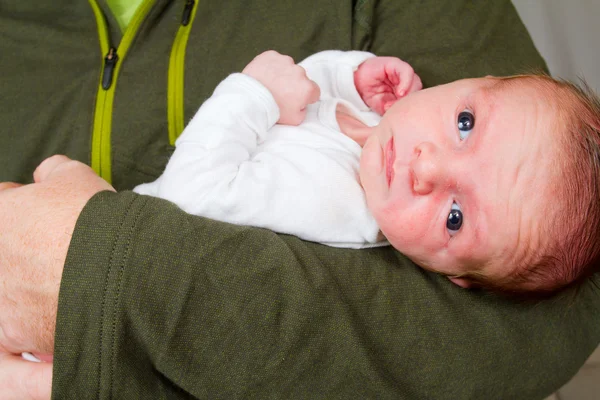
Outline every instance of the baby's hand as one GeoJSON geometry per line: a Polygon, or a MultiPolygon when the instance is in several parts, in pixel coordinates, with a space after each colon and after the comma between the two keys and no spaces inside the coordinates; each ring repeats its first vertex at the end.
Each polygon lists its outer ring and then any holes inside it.
{"type": "Polygon", "coordinates": [[[318,85],[307,77],[306,72],[301,66],[296,65],[291,57],[282,55],[275,51],[271,50],[262,53],[256,57],[246,66],[242,72],[256,79],[271,92],[280,110],[280,118],[278,123],[289,125],[298,125],[304,120],[306,112],[306,106],[319,100],[320,92],[318,85]]]}
{"type": "Polygon", "coordinates": [[[379,114],[382,115],[399,99],[410,93],[422,89],[422,84],[420,79],[409,64],[395,57],[374,57],[363,62],[354,73],[354,82],[358,92],[366,105],[379,114]]]}

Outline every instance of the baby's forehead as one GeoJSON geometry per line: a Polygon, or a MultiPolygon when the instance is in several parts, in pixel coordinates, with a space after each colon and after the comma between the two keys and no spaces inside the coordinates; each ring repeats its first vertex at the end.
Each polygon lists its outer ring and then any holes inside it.
{"type": "MultiPolygon", "coordinates": [[[[484,87],[479,91],[483,94],[479,98],[490,104],[491,108],[504,112],[506,110],[516,114],[538,131],[544,140],[539,143],[557,150],[562,148],[569,147],[569,137],[572,124],[577,117],[578,100],[575,96],[550,77],[530,75],[522,75],[510,77],[493,78],[493,83],[484,87]],[[497,107],[501,103],[506,107],[497,107]]],[[[506,114],[496,115],[496,118],[507,118],[506,114]]],[[[552,154],[555,158],[561,156],[560,152],[552,154]]],[[[545,157],[550,157],[551,153],[547,153],[545,157]]]]}
{"type": "MultiPolygon", "coordinates": [[[[526,170],[529,177],[520,187],[524,189],[519,199],[519,212],[529,216],[521,224],[533,233],[527,247],[515,253],[515,271],[502,270],[502,261],[490,269],[506,273],[532,273],[531,267],[546,269],[549,260],[560,260],[573,246],[563,245],[570,235],[576,241],[583,236],[578,231],[585,223],[585,209],[589,209],[589,205],[581,205],[580,199],[586,197],[586,187],[580,188],[586,181],[586,176],[593,176],[586,163],[593,165],[599,153],[593,150],[595,155],[591,156],[586,152],[590,141],[587,131],[594,130],[593,139],[598,137],[598,116],[599,103],[594,98],[588,99],[585,91],[570,83],[543,76],[519,76],[506,78],[496,78],[493,84],[482,88],[498,104],[509,104],[499,109],[514,113],[516,121],[535,122],[531,125],[522,124],[536,129],[522,129],[524,141],[530,134],[540,139],[524,145],[519,172],[526,170]],[[589,124],[590,117],[592,121],[592,129],[589,124]],[[524,105],[516,108],[514,104],[524,105]],[[538,114],[532,116],[527,113],[538,114]]],[[[496,115],[492,121],[500,121],[507,115],[496,115]]],[[[590,145],[594,150],[596,145],[590,145]]]]}
{"type": "Polygon", "coordinates": [[[528,97],[535,98],[540,104],[544,104],[553,109],[564,109],[566,104],[572,104],[576,103],[576,99],[569,95],[568,91],[552,78],[544,75],[515,75],[517,76],[499,77],[495,77],[491,78],[491,84],[483,86],[482,90],[488,94],[494,96],[500,96],[504,98],[510,98],[512,97],[521,99],[525,95],[528,97]]]}
{"type": "Polygon", "coordinates": [[[560,216],[562,192],[565,183],[566,167],[564,150],[567,144],[563,135],[555,133],[564,129],[556,108],[556,100],[551,97],[556,95],[548,85],[541,84],[535,79],[516,77],[517,78],[499,79],[482,89],[486,94],[486,101],[490,102],[491,115],[485,133],[494,143],[485,143],[491,158],[501,163],[498,178],[505,182],[501,187],[507,190],[507,194],[499,193],[495,201],[502,203],[490,208],[492,211],[506,209],[509,215],[493,212],[489,216],[490,222],[499,227],[511,221],[519,226],[514,235],[506,235],[507,241],[496,248],[513,260],[502,259],[512,265],[523,266],[536,263],[548,253],[550,240],[558,234],[551,221],[560,216]],[[522,243],[517,243],[516,236],[528,236],[527,248],[521,248],[522,243]],[[499,157],[494,157],[494,152],[501,152],[499,157]],[[513,221],[510,215],[520,215],[513,221]],[[509,134],[507,130],[513,130],[513,134],[509,134]]]}
{"type": "Polygon", "coordinates": [[[538,106],[538,111],[550,114],[543,117],[547,119],[554,119],[555,112],[564,109],[565,102],[571,104],[571,99],[564,99],[563,89],[551,79],[542,78],[528,75],[518,75],[520,76],[471,78],[460,80],[455,82],[454,90],[451,86],[447,89],[456,93],[455,99],[460,99],[469,103],[481,113],[485,106],[494,109],[508,110],[515,112],[514,106],[518,104],[528,105],[534,103],[538,106]]]}

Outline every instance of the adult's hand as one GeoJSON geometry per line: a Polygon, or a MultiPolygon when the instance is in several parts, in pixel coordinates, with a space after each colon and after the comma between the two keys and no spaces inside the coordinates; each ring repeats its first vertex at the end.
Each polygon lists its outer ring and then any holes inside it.
{"type": "Polygon", "coordinates": [[[52,363],[37,363],[23,360],[20,356],[7,353],[0,348],[0,400],[35,400],[50,399],[51,395],[52,373],[52,363]]]}
{"type": "MultiPolygon", "coordinates": [[[[52,354],[53,350],[59,288],[64,264],[74,227],[81,210],[94,194],[103,190],[114,190],[110,185],[96,175],[92,168],[63,156],[53,156],[42,162],[35,171],[33,184],[23,185],[8,182],[0,184],[0,350],[3,365],[14,367],[15,374],[20,364],[10,355],[28,351],[40,354],[52,354]]],[[[8,372],[0,365],[3,375],[8,372]]]]}

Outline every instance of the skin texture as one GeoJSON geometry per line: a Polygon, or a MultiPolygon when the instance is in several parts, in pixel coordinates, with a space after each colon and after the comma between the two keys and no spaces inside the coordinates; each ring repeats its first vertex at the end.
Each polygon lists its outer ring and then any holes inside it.
{"type": "Polygon", "coordinates": [[[23,185],[8,182],[0,184],[0,219],[3,229],[0,238],[0,274],[3,278],[0,282],[0,332],[0,383],[3,399],[37,399],[50,398],[52,368],[50,363],[34,363],[23,360],[19,353],[26,351],[32,351],[46,359],[42,354],[52,354],[60,282],[67,251],[77,218],[87,201],[96,193],[103,190],[113,190],[111,186],[96,175],[90,167],[62,156],[53,156],[42,162],[35,172],[33,184],[23,185]],[[46,235],[51,230],[61,234],[46,235]]]}
{"type": "MultiPolygon", "coordinates": [[[[416,92],[396,102],[372,131],[363,149],[360,174],[369,207],[390,243],[425,268],[451,276],[475,270],[500,278],[514,272],[511,266],[529,264],[544,245],[542,227],[537,223],[552,213],[552,202],[542,200],[554,198],[551,182],[557,178],[558,142],[553,124],[553,108],[533,86],[524,83],[508,90],[495,90],[496,81],[493,77],[459,81],[416,92]],[[446,222],[453,203],[463,213],[463,222],[458,232],[447,229],[446,222]],[[475,121],[471,132],[460,132],[457,125],[458,114],[466,110],[474,115],[475,121]]],[[[455,283],[467,287],[468,282],[455,278],[455,283]]]]}

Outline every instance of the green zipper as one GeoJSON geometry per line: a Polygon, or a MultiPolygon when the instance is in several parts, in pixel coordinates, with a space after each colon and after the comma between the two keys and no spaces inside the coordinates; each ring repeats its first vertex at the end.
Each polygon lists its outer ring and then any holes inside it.
{"type": "Polygon", "coordinates": [[[182,132],[184,128],[184,76],[185,56],[187,44],[193,22],[195,18],[197,8],[194,0],[187,0],[185,6],[180,26],[174,41],[170,57],[168,76],[168,95],[167,102],[169,137],[170,144],[174,145],[177,138],[182,132]]]}
{"type": "Polygon", "coordinates": [[[91,166],[98,174],[108,182],[112,182],[111,169],[111,132],[113,103],[117,81],[121,65],[118,61],[124,59],[139,28],[148,13],[154,5],[157,0],[145,0],[138,8],[124,33],[118,48],[110,47],[108,28],[106,21],[96,0],[88,0],[93,10],[96,19],[101,50],[105,56],[98,89],[94,118],[94,124],[92,137],[91,166]]]}

